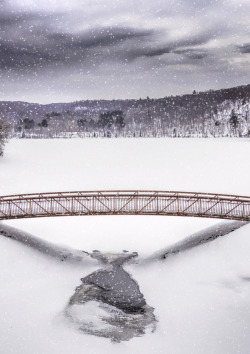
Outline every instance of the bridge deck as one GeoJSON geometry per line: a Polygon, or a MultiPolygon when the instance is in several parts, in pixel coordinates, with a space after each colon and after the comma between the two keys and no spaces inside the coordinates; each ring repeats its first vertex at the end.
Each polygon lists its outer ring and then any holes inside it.
{"type": "Polygon", "coordinates": [[[233,195],[228,195],[205,193],[177,192],[172,191],[78,191],[74,192],[68,192],[46,193],[0,196],[0,220],[4,220],[22,218],[47,217],[63,216],[86,215],[162,215],[185,216],[213,218],[250,221],[250,197],[233,195]]]}

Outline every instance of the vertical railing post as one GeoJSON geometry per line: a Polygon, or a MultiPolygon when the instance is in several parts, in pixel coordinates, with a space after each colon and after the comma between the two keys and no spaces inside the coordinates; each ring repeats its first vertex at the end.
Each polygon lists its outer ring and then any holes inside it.
{"type": "Polygon", "coordinates": [[[138,193],[135,199],[135,211],[137,214],[139,207],[138,209],[139,198],[138,193]]]}
{"type": "Polygon", "coordinates": [[[9,210],[9,217],[11,217],[11,201],[8,202],[9,210]]]}
{"type": "Polygon", "coordinates": [[[29,202],[30,210],[30,215],[32,215],[32,203],[30,198],[29,202]]]}

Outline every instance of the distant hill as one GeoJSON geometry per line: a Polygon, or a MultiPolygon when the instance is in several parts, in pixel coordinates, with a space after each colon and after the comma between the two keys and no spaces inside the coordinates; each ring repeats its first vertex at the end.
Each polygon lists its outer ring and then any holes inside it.
{"type": "Polygon", "coordinates": [[[243,135],[248,134],[249,122],[248,122],[250,95],[250,84],[227,89],[213,90],[202,92],[195,92],[191,94],[178,96],[170,96],[158,99],[118,100],[85,100],[68,103],[61,103],[41,104],[16,101],[0,101],[0,114],[6,116],[13,125],[13,135],[25,137],[32,137],[58,136],[62,133],[78,133],[83,136],[94,134],[94,136],[163,136],[191,136],[201,134],[202,136],[217,135],[223,136],[232,134],[243,135]],[[237,121],[232,125],[232,111],[237,117],[237,121]]]}

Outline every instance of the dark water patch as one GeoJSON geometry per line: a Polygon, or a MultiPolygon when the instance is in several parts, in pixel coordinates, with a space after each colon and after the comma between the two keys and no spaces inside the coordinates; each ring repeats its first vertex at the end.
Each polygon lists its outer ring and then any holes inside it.
{"type": "Polygon", "coordinates": [[[66,309],[67,316],[75,323],[77,323],[79,329],[89,334],[109,338],[113,341],[118,342],[131,339],[131,338],[144,335],[148,331],[154,332],[156,325],[156,319],[154,315],[154,309],[147,305],[146,301],[136,281],[122,268],[122,264],[137,256],[137,253],[127,254],[102,254],[99,252],[95,252],[93,257],[100,259],[106,264],[108,269],[99,270],[81,279],[82,284],[76,288],[74,295],[72,296],[66,309]]]}

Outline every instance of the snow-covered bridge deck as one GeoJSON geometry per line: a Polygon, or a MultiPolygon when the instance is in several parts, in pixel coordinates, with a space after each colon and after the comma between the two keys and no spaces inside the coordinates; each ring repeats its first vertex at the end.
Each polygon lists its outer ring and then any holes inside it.
{"type": "Polygon", "coordinates": [[[31,194],[0,196],[0,220],[4,220],[22,218],[47,217],[64,216],[87,215],[163,215],[213,218],[250,221],[250,197],[233,195],[228,195],[205,193],[199,193],[167,191],[138,191],[88,191],[66,192],[31,194]]]}

